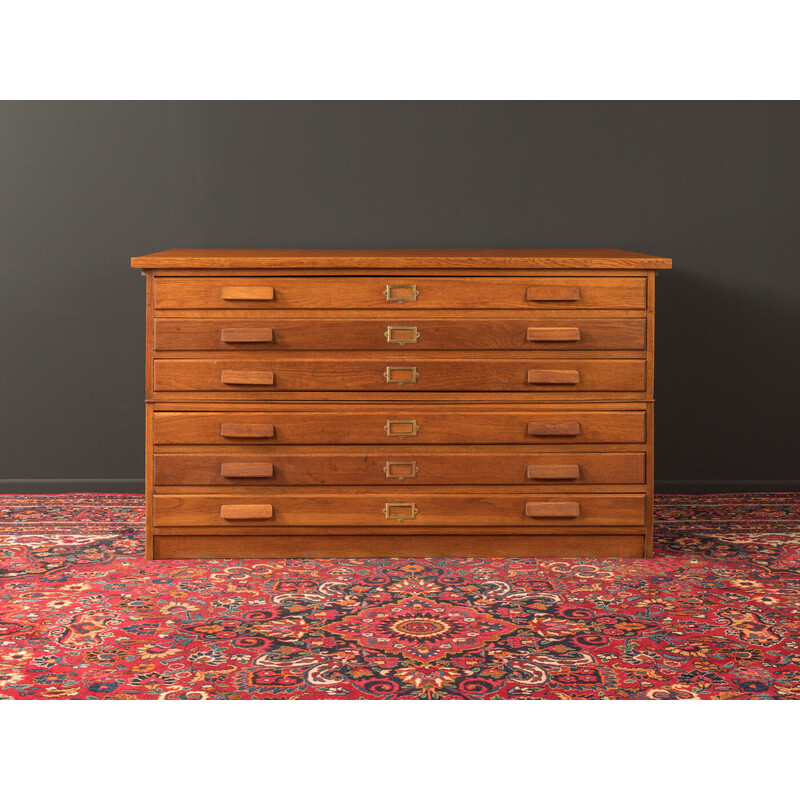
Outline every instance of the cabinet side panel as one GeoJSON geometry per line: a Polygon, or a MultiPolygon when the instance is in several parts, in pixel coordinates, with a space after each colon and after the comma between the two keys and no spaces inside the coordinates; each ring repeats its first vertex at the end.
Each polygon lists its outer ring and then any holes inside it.
{"type": "Polygon", "coordinates": [[[655,334],[655,283],[657,273],[651,271],[648,275],[647,302],[647,381],[650,400],[647,418],[646,471],[647,492],[645,551],[645,557],[650,558],[653,554],[654,502],[654,360],[655,334]]]}
{"type": "Polygon", "coordinates": [[[153,352],[153,287],[154,279],[151,271],[147,271],[145,275],[146,279],[146,353],[145,376],[146,383],[145,412],[145,489],[146,511],[146,556],[148,560],[154,558],[152,517],[153,497],[153,408],[150,401],[152,396],[153,352]]]}

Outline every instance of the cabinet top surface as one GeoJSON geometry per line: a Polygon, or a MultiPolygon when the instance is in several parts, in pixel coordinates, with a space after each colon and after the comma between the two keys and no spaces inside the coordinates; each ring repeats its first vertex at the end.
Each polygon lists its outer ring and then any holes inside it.
{"type": "Polygon", "coordinates": [[[405,267],[511,268],[639,269],[671,269],[671,259],[639,253],[613,249],[347,249],[320,250],[300,249],[170,249],[133,258],[130,265],[137,269],[202,268],[249,268],[278,267],[282,268],[405,267]]]}

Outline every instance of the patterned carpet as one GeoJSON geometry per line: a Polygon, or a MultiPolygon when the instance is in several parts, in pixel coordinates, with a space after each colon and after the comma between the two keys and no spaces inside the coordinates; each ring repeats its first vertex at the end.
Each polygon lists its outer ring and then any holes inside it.
{"type": "Polygon", "coordinates": [[[143,497],[135,495],[0,496],[0,698],[180,699],[387,698],[409,699],[502,698],[713,698],[800,699],[800,494],[748,495],[660,496],[657,505],[656,557],[652,560],[391,559],[345,560],[146,562],[143,557],[143,497]]]}

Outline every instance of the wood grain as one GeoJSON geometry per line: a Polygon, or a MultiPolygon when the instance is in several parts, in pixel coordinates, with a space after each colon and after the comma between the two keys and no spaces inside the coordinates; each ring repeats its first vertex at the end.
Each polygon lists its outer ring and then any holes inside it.
{"type": "Polygon", "coordinates": [[[576,385],[582,382],[581,374],[580,370],[574,369],[567,370],[545,369],[530,369],[527,373],[527,382],[533,384],[563,384],[576,385]]]}
{"type": "Polygon", "coordinates": [[[132,266],[147,270],[147,555],[156,558],[205,557],[643,556],[652,553],[654,288],[655,270],[671,267],[670,259],[612,250],[458,250],[420,251],[173,250],[133,259],[132,266]]]}
{"type": "Polygon", "coordinates": [[[154,450],[153,431],[153,407],[150,403],[152,396],[152,378],[154,337],[153,336],[153,286],[154,278],[151,272],[144,275],[146,288],[145,317],[145,431],[144,453],[145,463],[145,556],[148,560],[153,558],[152,502],[153,490],[153,454],[154,450]]]}
{"type": "Polygon", "coordinates": [[[472,485],[491,484],[547,484],[555,481],[573,484],[642,484],[645,478],[644,453],[587,453],[541,454],[534,452],[466,452],[456,447],[445,453],[387,448],[377,451],[327,453],[322,448],[316,453],[269,452],[262,455],[207,453],[155,453],[155,486],[184,485],[197,486],[234,485],[311,485],[413,485],[461,484],[467,481],[472,485]],[[404,465],[387,471],[386,464],[404,465]]]}
{"type": "Polygon", "coordinates": [[[564,518],[575,519],[581,517],[582,513],[581,505],[576,502],[527,502],[525,505],[525,515],[532,518],[539,519],[543,518],[548,519],[564,518]]]}
{"type": "Polygon", "coordinates": [[[270,301],[274,300],[275,294],[273,287],[266,282],[259,285],[254,285],[250,284],[241,286],[234,281],[233,285],[223,285],[220,291],[220,298],[224,301],[270,301]]]}
{"type": "Polygon", "coordinates": [[[580,420],[556,421],[532,421],[528,423],[527,431],[530,436],[541,437],[576,437],[580,436],[582,429],[580,420]]]}
{"type": "Polygon", "coordinates": [[[401,304],[386,299],[386,286],[397,283],[395,278],[369,277],[322,277],[316,278],[266,277],[156,277],[155,282],[155,309],[227,309],[231,308],[276,309],[375,309],[394,314],[412,315],[419,309],[532,309],[539,308],[592,309],[644,309],[646,305],[646,279],[642,277],[616,278],[585,277],[565,278],[408,278],[409,285],[416,286],[418,296],[401,304]],[[578,300],[527,299],[532,289],[555,289],[578,289],[580,296],[578,300]],[[252,291],[274,290],[274,299],[270,301],[223,299],[222,294],[234,290],[241,295],[246,288],[252,291]]]}
{"type": "Polygon", "coordinates": [[[428,350],[644,350],[646,342],[646,322],[644,318],[604,319],[569,317],[543,318],[534,312],[523,317],[503,318],[498,317],[433,319],[417,315],[404,319],[395,316],[372,319],[354,317],[337,319],[282,317],[267,315],[265,319],[238,318],[206,319],[160,317],[155,320],[155,348],[157,352],[170,351],[219,350],[235,352],[297,350],[372,350],[393,352],[428,350]],[[417,340],[397,344],[401,334],[397,331],[392,342],[386,336],[390,327],[396,329],[416,328],[417,340]]]}
{"type": "MultiPolygon", "coordinates": [[[[222,483],[229,479],[241,479],[245,478],[258,479],[265,479],[272,478],[274,474],[274,464],[260,457],[256,459],[230,461],[228,455],[215,458],[214,469],[219,480],[206,480],[201,482],[205,484],[222,483]]],[[[198,458],[190,456],[171,456],[157,455],[156,458],[179,459],[179,468],[185,474],[186,466],[185,459],[198,458]]],[[[175,483],[187,482],[179,480],[175,483]]]]}
{"type": "Polygon", "coordinates": [[[336,356],[265,355],[258,359],[233,358],[207,359],[156,359],[154,366],[154,392],[193,391],[226,392],[236,387],[245,392],[251,386],[261,392],[306,390],[387,391],[413,387],[414,391],[539,391],[580,392],[585,391],[622,392],[644,392],[646,363],[644,359],[551,359],[537,361],[535,357],[441,358],[419,352],[413,356],[389,354],[370,358],[351,357],[345,362],[336,356]]]}
{"type": "MultiPolygon", "coordinates": [[[[261,344],[273,342],[273,329],[245,323],[238,328],[223,328],[218,332],[215,328],[214,335],[216,346],[250,344],[257,343],[261,344]]],[[[156,323],[156,335],[158,338],[159,322],[164,323],[159,319],[156,323]]],[[[178,331],[182,330],[180,319],[177,323],[178,331]]],[[[188,349],[207,349],[203,347],[191,347],[188,349]]],[[[208,322],[199,321],[207,326],[208,322]]]]}
{"type": "Polygon", "coordinates": [[[231,520],[242,522],[272,519],[273,515],[273,506],[269,504],[226,504],[219,507],[219,518],[226,521],[231,520]]]}
{"type": "Polygon", "coordinates": [[[154,556],[159,559],[218,558],[420,558],[467,557],[563,558],[586,557],[597,558],[642,557],[644,553],[644,536],[640,534],[623,535],[612,533],[597,535],[554,534],[533,536],[522,534],[497,535],[485,534],[424,535],[404,534],[380,536],[347,533],[327,536],[293,536],[155,535],[154,556]]]}
{"type": "Polygon", "coordinates": [[[529,286],[526,292],[526,299],[529,301],[545,302],[562,301],[579,301],[581,298],[581,287],[574,285],[564,285],[556,283],[546,286],[529,286]]]}
{"type": "Polygon", "coordinates": [[[383,267],[408,268],[438,265],[450,268],[592,269],[637,270],[667,269],[671,267],[671,259],[622,250],[598,249],[347,249],[331,250],[295,249],[171,249],[133,258],[130,265],[136,269],[164,269],[168,268],[217,269],[273,267],[286,268],[317,268],[356,267],[374,269],[383,267]]]}
{"type": "Polygon", "coordinates": [[[379,411],[362,409],[355,405],[340,404],[327,411],[241,411],[241,405],[229,410],[194,412],[156,412],[154,416],[154,444],[231,444],[231,437],[239,430],[242,444],[258,443],[243,434],[250,429],[240,426],[265,425],[265,438],[278,444],[374,444],[410,446],[421,444],[603,444],[642,443],[646,442],[645,411],[539,411],[535,409],[507,411],[499,403],[476,409],[474,405],[434,411],[408,404],[389,405],[379,411]],[[404,427],[405,438],[387,435],[386,426],[390,419],[413,420],[418,428],[414,436],[411,427],[404,427]],[[571,424],[563,429],[529,427],[531,423],[552,425],[571,424]],[[572,433],[575,423],[581,427],[577,434],[572,433]]]}
{"type": "Polygon", "coordinates": [[[580,342],[582,335],[581,328],[577,325],[574,327],[557,327],[551,323],[551,325],[546,327],[529,327],[527,330],[527,341],[530,343],[540,343],[544,342],[553,343],[567,343],[580,342]]]}
{"type": "MultiPolygon", "coordinates": [[[[343,492],[339,494],[281,494],[278,490],[249,496],[247,506],[260,510],[272,506],[268,524],[292,526],[331,526],[335,525],[368,526],[438,526],[457,525],[468,527],[538,525],[542,518],[528,515],[525,494],[442,494],[420,491],[366,495],[343,492]],[[415,504],[417,515],[401,522],[385,516],[386,504],[415,504]]],[[[538,495],[530,501],[542,509],[552,508],[555,514],[546,518],[548,525],[640,526],[645,524],[645,498],[643,494],[614,494],[538,495]],[[571,503],[579,504],[579,513],[566,518],[560,512],[571,503]]],[[[154,499],[154,526],[212,526],[226,523],[221,517],[221,508],[230,505],[231,495],[155,494],[154,499]]],[[[249,519],[243,510],[238,524],[262,525],[262,519],[249,519]]]]}
{"type": "MultiPolygon", "coordinates": [[[[563,481],[578,482],[583,478],[582,482],[586,482],[587,472],[586,465],[581,470],[581,464],[560,463],[566,461],[582,461],[583,459],[558,455],[560,456],[554,458],[554,463],[528,463],[526,470],[527,479],[540,481],[544,483],[556,481],[563,481]]],[[[610,474],[606,468],[601,468],[598,477],[601,481],[591,481],[596,482],[608,481],[610,474]]],[[[620,458],[624,461],[631,456],[619,454],[611,457],[620,458]]],[[[643,469],[639,474],[643,477],[643,469]]],[[[590,463],[594,460],[590,458],[590,463]]],[[[634,455],[634,464],[636,459],[634,455]]]]}
{"type": "Polygon", "coordinates": [[[240,423],[222,422],[219,426],[219,437],[226,440],[235,439],[268,439],[274,437],[274,427],[272,424],[260,423],[240,423]]]}
{"type": "MultiPolygon", "coordinates": [[[[653,539],[654,517],[653,509],[654,491],[654,411],[652,402],[649,406],[649,411],[647,423],[648,427],[647,437],[649,445],[646,449],[647,503],[646,515],[645,556],[649,558],[653,556],[653,539]]],[[[647,352],[648,386],[653,387],[654,383],[655,325],[655,292],[656,272],[651,272],[647,274],[648,284],[648,302],[647,319],[648,331],[647,352]]]]}
{"type": "Polygon", "coordinates": [[[219,382],[226,386],[254,385],[255,386],[268,386],[274,384],[274,375],[271,371],[256,370],[221,369],[219,382]]]}

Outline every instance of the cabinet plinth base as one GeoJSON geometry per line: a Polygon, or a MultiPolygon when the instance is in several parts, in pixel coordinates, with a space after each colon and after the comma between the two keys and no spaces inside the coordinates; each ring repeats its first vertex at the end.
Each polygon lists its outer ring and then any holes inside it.
{"type": "Polygon", "coordinates": [[[248,535],[155,535],[153,542],[155,559],[233,558],[420,558],[469,557],[484,558],[500,557],[515,558],[593,557],[598,558],[629,557],[645,557],[645,537],[641,534],[542,534],[536,535],[491,533],[467,535],[395,534],[381,535],[341,535],[334,537],[314,535],[248,535]]]}

